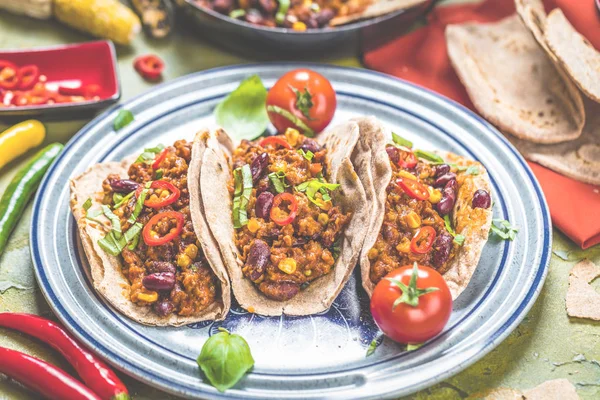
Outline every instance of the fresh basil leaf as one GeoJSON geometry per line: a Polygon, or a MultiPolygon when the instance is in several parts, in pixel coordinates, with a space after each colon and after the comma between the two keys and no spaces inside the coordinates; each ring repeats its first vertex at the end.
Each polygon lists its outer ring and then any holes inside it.
{"type": "Polygon", "coordinates": [[[314,153],[313,153],[309,150],[305,152],[303,149],[299,149],[297,152],[310,162],[314,157],[314,153]]]}
{"type": "MultiPolygon", "coordinates": [[[[113,209],[117,209],[123,205],[125,203],[131,199],[131,198],[135,193],[135,191],[131,192],[125,196],[121,196],[121,200],[120,201],[115,203],[113,207],[113,209]]],[[[113,202],[114,200],[114,195],[113,197],[113,202]]]]}
{"type": "Polygon", "coordinates": [[[470,175],[477,175],[481,172],[480,171],[477,165],[472,165],[468,167],[467,166],[465,173],[465,174],[470,175]]]}
{"type": "Polygon", "coordinates": [[[235,334],[231,334],[223,328],[219,328],[220,332],[210,337],[205,343],[197,360],[199,366],[211,384],[221,392],[233,387],[245,374],[249,370],[253,367],[254,361],[248,343],[239,335],[235,334]]]}
{"type": "Polygon", "coordinates": [[[277,193],[282,193],[285,191],[285,187],[287,187],[286,183],[285,182],[285,174],[281,172],[279,173],[271,172],[273,173],[268,174],[268,177],[270,181],[277,193]]]}
{"type": "Polygon", "coordinates": [[[462,235],[460,234],[458,234],[454,236],[454,238],[453,242],[461,246],[463,245],[466,238],[462,235]]]}
{"type": "Polygon", "coordinates": [[[392,138],[394,143],[400,146],[411,148],[413,147],[413,143],[410,141],[400,136],[393,132],[392,133],[392,138]]]}
{"type": "Polygon", "coordinates": [[[104,238],[100,239],[98,242],[99,246],[103,249],[108,253],[114,256],[118,256],[127,244],[124,237],[122,236],[119,238],[116,237],[114,231],[111,231],[106,234],[104,238]]]}
{"type": "Polygon", "coordinates": [[[148,148],[144,149],[143,153],[137,158],[135,162],[138,163],[146,163],[148,164],[152,162],[155,158],[157,154],[164,150],[164,146],[161,144],[158,145],[152,148],[148,148]]]}
{"type": "Polygon", "coordinates": [[[415,150],[414,153],[417,157],[436,163],[445,163],[443,159],[438,155],[434,153],[422,150],[415,150]]]}
{"type": "Polygon", "coordinates": [[[275,113],[285,118],[293,124],[298,128],[303,131],[303,134],[308,137],[314,137],[315,132],[298,117],[287,110],[277,106],[269,105],[266,110],[269,112],[275,113]]]}
{"type": "Polygon", "coordinates": [[[116,239],[120,239],[122,234],[121,225],[119,217],[112,212],[110,208],[106,205],[102,205],[102,210],[104,214],[110,221],[112,226],[111,231],[114,232],[115,236],[116,239]]]}
{"type": "Polygon", "coordinates": [[[84,202],[83,206],[82,206],[85,211],[87,211],[91,208],[92,204],[92,200],[93,199],[89,198],[84,202]]]}
{"type": "Polygon", "coordinates": [[[125,109],[121,109],[117,115],[113,123],[113,127],[115,131],[117,131],[123,128],[128,125],[132,122],[134,121],[134,116],[131,111],[125,109]]]}
{"type": "MultiPolygon", "coordinates": [[[[318,179],[311,179],[295,187],[296,191],[301,192],[305,192],[310,201],[319,206],[320,204],[315,197],[316,193],[321,191],[323,189],[328,191],[332,191],[337,189],[341,184],[334,184],[323,182],[318,179]]],[[[326,202],[328,200],[322,199],[326,202]]]]}
{"type": "Polygon", "coordinates": [[[233,203],[233,214],[234,228],[239,229],[248,223],[247,211],[247,207],[253,187],[251,170],[249,165],[247,164],[239,168],[238,168],[233,171],[234,175],[235,189],[233,203]]]}
{"type": "Polygon", "coordinates": [[[161,179],[164,175],[164,173],[163,169],[159,169],[155,171],[155,179],[157,180],[161,179]]]}
{"type": "Polygon", "coordinates": [[[239,140],[244,139],[252,140],[261,135],[266,129],[269,122],[269,118],[265,107],[266,103],[267,91],[258,75],[252,75],[240,83],[237,89],[230,93],[216,108],[214,113],[217,123],[228,132],[228,134],[239,140]]]}
{"type": "Polygon", "coordinates": [[[368,348],[367,350],[366,357],[368,357],[372,355],[375,351],[378,346],[377,340],[375,339],[373,339],[370,343],[368,348]]]}
{"type": "Polygon", "coordinates": [[[139,198],[138,196],[134,210],[134,211],[131,215],[127,221],[131,224],[134,224],[139,216],[139,215],[143,209],[144,203],[148,194],[151,183],[152,182],[148,182],[145,187],[141,192],[139,198]]]}
{"type": "Polygon", "coordinates": [[[460,234],[456,234],[451,224],[450,218],[449,215],[445,215],[444,218],[445,227],[449,234],[453,236],[454,239],[453,242],[459,245],[463,245],[465,238],[464,236],[460,234]]]}
{"type": "Polygon", "coordinates": [[[118,193],[113,193],[113,204],[117,204],[121,202],[124,196],[122,194],[118,193]]]}
{"type": "Polygon", "coordinates": [[[494,219],[491,226],[491,231],[496,235],[503,240],[514,240],[519,230],[518,228],[511,225],[509,221],[506,220],[494,219]]]}
{"type": "Polygon", "coordinates": [[[130,242],[137,236],[141,233],[143,226],[141,223],[137,222],[131,226],[125,233],[125,238],[128,243],[130,242]]]}

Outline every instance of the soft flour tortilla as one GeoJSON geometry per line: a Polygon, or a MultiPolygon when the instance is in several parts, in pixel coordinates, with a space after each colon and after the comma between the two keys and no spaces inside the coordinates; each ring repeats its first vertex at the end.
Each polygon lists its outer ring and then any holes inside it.
{"type": "Polygon", "coordinates": [[[363,11],[345,16],[339,16],[332,19],[329,25],[334,26],[343,25],[357,20],[371,18],[384,15],[395,11],[407,9],[420,5],[426,2],[428,0],[374,0],[373,3],[366,7],[363,11]]]}
{"type": "MultiPolygon", "coordinates": [[[[150,306],[139,306],[130,301],[130,283],[122,273],[122,263],[120,259],[105,252],[97,243],[105,234],[106,228],[99,223],[86,219],[83,204],[90,197],[93,202],[89,211],[100,210],[102,197],[101,184],[109,174],[117,174],[126,178],[129,167],[138,156],[132,156],[120,162],[108,162],[95,165],[79,176],[70,181],[71,193],[70,206],[77,223],[82,244],[89,263],[93,286],[110,304],[123,314],[135,321],[146,325],[157,326],[179,326],[206,320],[222,320],[230,309],[230,290],[225,268],[219,257],[218,249],[212,237],[206,234],[207,228],[204,221],[199,216],[199,212],[191,205],[194,229],[212,269],[220,282],[221,298],[198,315],[186,317],[177,316],[161,317],[154,313],[150,306]]],[[[188,173],[188,181],[191,182],[199,175],[198,166],[190,166],[188,173]]],[[[199,198],[199,193],[190,185],[190,199],[199,198]]],[[[109,227],[109,221],[103,216],[95,217],[109,227]]]]}
{"type": "Polygon", "coordinates": [[[484,117],[502,130],[522,139],[538,143],[558,143],[576,139],[580,136],[585,122],[583,101],[577,89],[549,59],[517,16],[513,15],[497,23],[450,25],[445,29],[450,59],[458,76],[466,88],[470,98],[477,109],[484,117]]]}
{"type": "Polygon", "coordinates": [[[363,241],[369,215],[365,192],[349,158],[358,138],[359,131],[356,123],[346,123],[320,135],[319,140],[328,147],[328,160],[329,182],[342,184],[340,188],[332,193],[335,203],[340,205],[344,212],[352,212],[352,217],[344,231],[340,254],[331,273],[316,280],[289,301],[281,302],[268,299],[256,288],[254,283],[243,277],[241,255],[235,243],[235,232],[232,220],[232,200],[227,187],[231,174],[231,155],[235,145],[224,131],[206,132],[197,135],[193,149],[193,159],[202,154],[200,181],[203,209],[210,228],[218,243],[231,279],[233,293],[242,307],[262,315],[309,315],[324,311],[331,305],[349,278],[356,263],[363,241]]]}
{"type": "MultiPolygon", "coordinates": [[[[488,173],[481,164],[447,152],[437,152],[445,161],[462,166],[478,165],[480,173],[476,175],[464,175],[464,182],[459,186],[456,202],[453,213],[453,224],[456,233],[464,236],[465,240],[443,276],[447,283],[454,299],[465,289],[478,264],[482,250],[487,240],[492,221],[492,209],[471,208],[472,195],[481,188],[491,194],[491,185],[488,173]]],[[[385,148],[389,138],[383,125],[373,118],[362,119],[361,126],[361,140],[368,140],[371,146],[369,150],[375,158],[385,154],[385,163],[373,163],[370,175],[373,180],[373,185],[365,185],[368,189],[375,190],[372,206],[378,210],[371,218],[360,257],[361,273],[364,288],[371,297],[375,285],[370,278],[371,264],[367,254],[374,245],[383,223],[385,211],[386,189],[393,174],[385,148]],[[371,140],[365,137],[372,136],[371,140]]],[[[357,167],[358,174],[362,177],[368,174],[357,167]]]]}

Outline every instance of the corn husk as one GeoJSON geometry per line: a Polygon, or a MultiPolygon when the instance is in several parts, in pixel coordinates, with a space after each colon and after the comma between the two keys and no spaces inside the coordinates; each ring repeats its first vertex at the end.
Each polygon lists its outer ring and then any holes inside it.
{"type": "Polygon", "coordinates": [[[28,16],[39,19],[48,19],[52,17],[52,8],[53,0],[0,0],[0,9],[3,9],[15,14],[27,15],[28,16]]]}

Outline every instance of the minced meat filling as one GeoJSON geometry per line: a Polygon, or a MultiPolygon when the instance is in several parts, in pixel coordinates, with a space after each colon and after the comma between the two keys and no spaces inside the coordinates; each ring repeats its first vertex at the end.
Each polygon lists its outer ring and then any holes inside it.
{"type": "MultiPolygon", "coordinates": [[[[311,201],[306,193],[295,190],[297,186],[310,180],[323,180],[326,173],[326,151],[313,140],[305,137],[292,130],[286,133],[285,139],[293,148],[288,150],[279,145],[270,144],[262,146],[253,142],[243,141],[233,154],[234,169],[249,164],[253,172],[253,187],[247,207],[248,223],[236,230],[236,243],[242,254],[244,276],[254,282],[259,290],[268,298],[280,301],[289,300],[312,281],[330,273],[335,263],[337,245],[350,214],[344,213],[326,195],[324,201],[322,193],[317,193],[314,199],[319,205],[311,201]],[[269,176],[272,172],[282,176],[285,193],[292,194],[297,204],[296,217],[286,225],[273,221],[273,215],[277,219],[280,211],[286,217],[289,213],[289,206],[274,207],[273,202],[279,194],[269,176]],[[262,159],[262,166],[257,166],[262,159]]],[[[230,183],[231,196],[235,195],[233,179],[230,183]]]]}
{"type": "MultiPolygon", "coordinates": [[[[134,211],[140,190],[150,181],[163,180],[173,185],[180,191],[180,197],[174,202],[156,209],[144,206],[136,221],[145,226],[156,214],[172,211],[182,213],[184,222],[182,230],[175,238],[168,242],[157,246],[148,246],[142,238],[134,249],[124,248],[120,256],[123,262],[123,272],[131,284],[130,299],[138,305],[151,305],[156,313],[161,316],[176,314],[180,316],[192,316],[198,314],[212,304],[217,297],[219,290],[217,280],[206,259],[193,229],[189,205],[189,194],[187,184],[188,167],[191,157],[191,143],[181,140],[167,149],[166,154],[156,169],[152,168],[153,162],[136,162],[130,166],[127,178],[112,174],[103,182],[104,204],[113,205],[113,197],[116,192],[122,193],[121,187],[139,188],[133,196],[121,206],[113,211],[119,218],[124,233],[132,224],[127,221],[134,211]]],[[[161,237],[167,235],[176,227],[175,221],[166,217],[159,220],[151,229],[161,237]]],[[[169,191],[150,189],[145,200],[156,201],[167,196],[169,191]]]]}

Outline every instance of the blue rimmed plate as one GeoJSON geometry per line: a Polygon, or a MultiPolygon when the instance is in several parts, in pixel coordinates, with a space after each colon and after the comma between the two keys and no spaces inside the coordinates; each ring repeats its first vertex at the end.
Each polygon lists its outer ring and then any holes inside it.
{"type": "Polygon", "coordinates": [[[490,125],[464,108],[440,96],[402,81],[369,71],[320,65],[264,64],[222,68],[194,74],[166,83],[124,104],[113,108],[91,122],[72,139],[51,169],[41,185],[34,207],[31,232],[31,249],[40,286],[53,311],[77,337],[119,369],[149,384],[173,393],[195,398],[360,398],[376,398],[405,395],[434,384],[464,369],[494,348],[515,328],[533,304],[543,284],[551,252],[551,227],[549,213],[540,188],[532,173],[513,147],[490,125]],[[300,66],[315,69],[329,78],[338,94],[337,121],[359,115],[375,115],[401,135],[413,141],[419,148],[448,150],[481,161],[486,167],[493,181],[494,218],[507,219],[521,228],[514,243],[491,239],[486,245],[479,265],[468,287],[455,303],[451,319],[443,333],[417,351],[403,352],[402,347],[385,340],[371,357],[365,357],[368,344],[379,335],[369,313],[369,303],[356,273],[329,310],[321,314],[304,317],[264,317],[248,313],[235,305],[225,321],[201,323],[179,328],[157,328],[142,326],[117,313],[95,294],[86,274],[87,264],[78,242],[75,222],[69,211],[69,179],[97,162],[120,159],[155,143],[171,143],[180,138],[191,139],[199,127],[215,125],[212,115],[213,108],[247,76],[257,73],[269,87],[286,71],[300,66]],[[243,335],[249,343],[256,361],[255,369],[234,388],[222,394],[202,381],[195,361],[205,340],[221,326],[243,335]],[[136,115],[135,122],[114,133],[112,122],[123,106],[136,115]]]}

